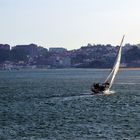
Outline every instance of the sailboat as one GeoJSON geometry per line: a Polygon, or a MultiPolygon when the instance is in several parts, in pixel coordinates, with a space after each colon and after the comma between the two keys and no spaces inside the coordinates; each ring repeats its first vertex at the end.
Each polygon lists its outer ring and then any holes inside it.
{"type": "Polygon", "coordinates": [[[106,79],[102,84],[96,83],[92,85],[91,90],[94,94],[99,93],[108,94],[112,86],[117,73],[118,73],[120,65],[122,50],[122,46],[125,35],[124,37],[124,34],[120,44],[118,52],[116,59],[116,60],[112,69],[110,73],[106,79]]]}

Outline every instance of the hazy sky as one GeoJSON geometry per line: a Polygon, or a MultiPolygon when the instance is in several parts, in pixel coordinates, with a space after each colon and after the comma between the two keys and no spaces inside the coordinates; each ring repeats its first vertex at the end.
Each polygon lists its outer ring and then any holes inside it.
{"type": "Polygon", "coordinates": [[[52,47],[64,47],[68,49],[80,48],[83,45],[87,45],[87,43],[96,44],[110,44],[115,45],[119,44],[121,39],[124,33],[126,35],[125,42],[126,43],[136,44],[140,43],[140,0],[0,0],[0,43],[7,43],[13,46],[17,44],[26,44],[35,43],[43,46],[47,48],[52,47]]]}

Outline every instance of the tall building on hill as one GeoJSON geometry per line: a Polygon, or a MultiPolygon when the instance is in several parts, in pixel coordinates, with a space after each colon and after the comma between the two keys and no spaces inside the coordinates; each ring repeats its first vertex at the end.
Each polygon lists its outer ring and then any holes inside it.
{"type": "Polygon", "coordinates": [[[4,63],[2,62],[7,61],[10,59],[10,45],[6,44],[0,44],[0,63],[4,63]]]}
{"type": "Polygon", "coordinates": [[[38,53],[37,45],[33,44],[29,44],[31,45],[17,45],[11,49],[13,50],[17,50],[22,52],[23,50],[25,52],[32,57],[36,56],[38,53]]]}
{"type": "Polygon", "coordinates": [[[0,44],[0,49],[2,50],[6,50],[10,51],[10,45],[6,44],[0,44]]]}

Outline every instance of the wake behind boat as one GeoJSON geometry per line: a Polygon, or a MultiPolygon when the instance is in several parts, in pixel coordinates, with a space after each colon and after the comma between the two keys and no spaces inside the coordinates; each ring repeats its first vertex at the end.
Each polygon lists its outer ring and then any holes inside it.
{"type": "Polygon", "coordinates": [[[109,93],[110,89],[112,86],[116,75],[119,69],[120,65],[121,58],[122,48],[122,44],[124,39],[124,35],[123,37],[120,44],[118,52],[116,59],[116,60],[112,69],[110,73],[106,79],[103,83],[95,83],[91,86],[91,90],[93,94],[96,94],[101,93],[105,94],[109,93]]]}

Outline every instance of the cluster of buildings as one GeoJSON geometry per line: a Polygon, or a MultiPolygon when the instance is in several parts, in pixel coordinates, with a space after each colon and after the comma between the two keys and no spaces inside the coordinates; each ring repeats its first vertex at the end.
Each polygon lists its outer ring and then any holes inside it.
{"type": "Polygon", "coordinates": [[[44,68],[66,68],[71,67],[71,58],[67,55],[68,53],[67,49],[61,47],[57,47],[49,48],[49,50],[40,46],[35,45],[37,44],[21,45],[17,45],[13,47],[10,48],[10,46],[6,44],[0,44],[0,56],[4,56],[2,57],[0,57],[0,68],[3,69],[15,69],[28,67],[31,68],[37,68],[35,67],[44,68]]]}
{"type": "MultiPolygon", "coordinates": [[[[7,44],[0,44],[0,68],[3,69],[9,69],[30,68],[68,68],[72,67],[93,68],[108,68],[113,66],[119,46],[113,46],[109,44],[107,45],[94,45],[88,44],[87,46],[83,46],[77,50],[73,50],[69,51],[66,49],[62,47],[52,47],[48,49],[40,46],[35,45],[37,44],[21,45],[17,45],[13,47],[9,47],[11,46],[7,44]]],[[[123,67],[127,67],[130,63],[131,65],[130,66],[134,64],[139,67],[140,65],[140,45],[135,46],[133,45],[127,44],[123,47],[122,60],[121,66],[123,67]],[[130,55],[131,53],[132,51],[132,55],[130,55]]]]}

